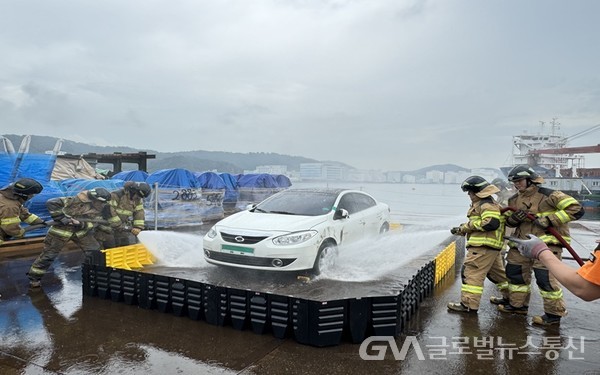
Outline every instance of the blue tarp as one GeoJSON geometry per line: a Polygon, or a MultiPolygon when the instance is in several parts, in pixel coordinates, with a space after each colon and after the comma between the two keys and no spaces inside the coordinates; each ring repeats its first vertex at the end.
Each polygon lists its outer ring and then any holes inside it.
{"type": "Polygon", "coordinates": [[[24,154],[18,169],[18,172],[15,179],[26,177],[28,178],[32,178],[43,184],[49,181],[56,161],[56,156],[43,154],[24,154]]]}
{"type": "Polygon", "coordinates": [[[9,181],[14,164],[16,155],[12,154],[0,154],[0,187],[3,187],[11,182],[9,181]]]}
{"type": "Polygon", "coordinates": [[[238,179],[238,186],[241,188],[277,188],[278,186],[277,182],[273,176],[269,174],[247,174],[241,175],[238,179]]]}
{"type": "Polygon", "coordinates": [[[193,173],[197,180],[200,187],[204,189],[225,189],[226,187],[225,183],[221,177],[217,173],[211,172],[195,172],[193,173]]]}
{"type": "Polygon", "coordinates": [[[155,183],[158,183],[159,188],[198,188],[200,187],[194,174],[189,170],[177,168],[178,169],[165,169],[153,172],[147,177],[146,182],[153,187],[155,183]]]}
{"type": "Polygon", "coordinates": [[[238,177],[238,190],[240,194],[235,208],[242,210],[245,209],[248,205],[258,203],[279,191],[277,183],[274,177],[269,174],[248,174],[238,177]]]}
{"type": "Polygon", "coordinates": [[[225,183],[221,177],[217,173],[211,172],[194,172],[194,173],[201,188],[200,214],[202,215],[203,220],[218,220],[224,217],[224,209],[223,204],[225,189],[226,188],[225,183]]]}
{"type": "Polygon", "coordinates": [[[154,172],[147,177],[146,181],[153,189],[153,194],[149,200],[145,200],[146,216],[146,220],[149,225],[153,225],[155,218],[154,206],[158,207],[156,214],[156,221],[159,227],[167,228],[185,225],[201,225],[203,217],[206,213],[206,206],[202,200],[202,194],[200,185],[192,172],[185,169],[165,169],[154,172]],[[154,184],[158,184],[158,190],[154,190],[154,184]]]}
{"type": "Polygon", "coordinates": [[[119,179],[125,181],[145,182],[149,174],[147,172],[138,170],[133,170],[131,171],[123,171],[115,174],[110,178],[113,179],[119,179]]]}
{"type": "Polygon", "coordinates": [[[239,197],[237,178],[231,174],[227,173],[218,174],[225,183],[225,191],[223,203],[226,208],[234,207],[239,197]]]}
{"type": "Polygon", "coordinates": [[[43,184],[50,180],[51,172],[54,167],[55,159],[52,155],[38,154],[23,154],[16,174],[13,181],[9,181],[13,172],[14,166],[18,156],[14,154],[0,154],[0,186],[4,186],[19,178],[32,178],[43,184]]]}
{"type": "MultiPolygon", "coordinates": [[[[36,195],[25,203],[25,207],[32,213],[47,221],[52,219],[46,206],[46,202],[50,199],[65,196],[64,192],[57,181],[50,181],[47,183],[43,184],[43,190],[40,194],[36,195]]],[[[46,235],[48,228],[42,228],[27,232],[26,237],[34,237],[46,235]]]]}
{"type": "Polygon", "coordinates": [[[292,184],[290,180],[287,176],[280,174],[281,175],[276,175],[274,176],[278,185],[278,187],[283,188],[287,188],[291,186],[292,186],[292,184]]]}

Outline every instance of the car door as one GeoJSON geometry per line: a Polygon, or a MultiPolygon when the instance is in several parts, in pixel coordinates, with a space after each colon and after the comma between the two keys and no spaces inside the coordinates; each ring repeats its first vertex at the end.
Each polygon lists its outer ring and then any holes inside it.
{"type": "Polygon", "coordinates": [[[342,243],[356,242],[363,237],[366,223],[363,219],[364,213],[361,213],[360,207],[357,201],[356,193],[352,192],[347,192],[341,197],[336,208],[348,210],[349,217],[345,219],[340,219],[340,221],[343,225],[342,234],[342,243]]]}
{"type": "Polygon", "coordinates": [[[357,208],[359,211],[361,219],[363,223],[363,235],[367,236],[377,234],[379,233],[383,220],[383,214],[377,206],[377,202],[367,194],[357,193],[355,199],[357,203],[357,208]]]}

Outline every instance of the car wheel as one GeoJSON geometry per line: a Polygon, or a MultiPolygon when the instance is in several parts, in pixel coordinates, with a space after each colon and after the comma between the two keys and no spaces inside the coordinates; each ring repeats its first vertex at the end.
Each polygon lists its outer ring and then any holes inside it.
{"type": "Polygon", "coordinates": [[[333,266],[337,257],[337,246],[331,241],[326,241],[322,243],[317,254],[313,268],[313,273],[318,276],[323,270],[329,268],[333,266]]]}
{"type": "Polygon", "coordinates": [[[381,234],[383,234],[389,231],[389,225],[387,222],[383,224],[382,225],[379,232],[381,234]]]}

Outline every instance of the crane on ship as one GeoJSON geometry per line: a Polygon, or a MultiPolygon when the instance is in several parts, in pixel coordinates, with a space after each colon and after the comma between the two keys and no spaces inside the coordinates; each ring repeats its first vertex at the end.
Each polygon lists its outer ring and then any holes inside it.
{"type": "MultiPolygon", "coordinates": [[[[555,131],[558,129],[560,125],[555,118],[551,121],[552,131],[551,135],[544,135],[536,139],[538,142],[535,146],[531,143],[527,144],[526,154],[524,155],[527,159],[527,165],[533,165],[552,166],[556,173],[556,177],[584,177],[587,173],[590,176],[600,176],[600,168],[586,169],[583,164],[585,158],[579,154],[600,153],[600,144],[590,146],[572,147],[566,147],[567,143],[573,140],[589,134],[600,129],[600,123],[580,132],[567,137],[562,137],[555,135],[555,131]]],[[[542,127],[545,125],[542,121],[542,127]]]]}

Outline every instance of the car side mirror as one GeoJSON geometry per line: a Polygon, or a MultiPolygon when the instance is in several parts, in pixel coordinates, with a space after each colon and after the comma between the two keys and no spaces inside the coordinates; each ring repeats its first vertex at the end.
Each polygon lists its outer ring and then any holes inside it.
{"type": "Polygon", "coordinates": [[[253,210],[256,208],[256,204],[249,204],[246,206],[246,210],[252,211],[253,210]]]}
{"type": "Polygon", "coordinates": [[[334,214],[334,215],[333,219],[336,220],[345,219],[350,217],[348,211],[345,209],[338,209],[334,214]]]}

